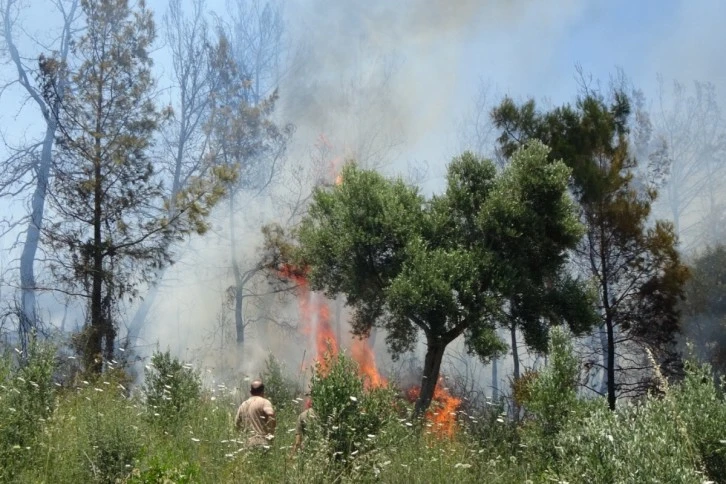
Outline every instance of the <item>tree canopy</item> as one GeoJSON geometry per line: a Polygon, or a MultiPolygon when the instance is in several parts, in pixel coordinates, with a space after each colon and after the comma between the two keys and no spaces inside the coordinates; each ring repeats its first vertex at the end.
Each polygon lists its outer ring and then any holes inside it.
{"type": "Polygon", "coordinates": [[[298,265],[308,267],[312,288],[325,291],[330,297],[342,292],[353,311],[353,332],[364,337],[374,327],[384,327],[393,358],[415,347],[419,333],[423,334],[427,345],[422,387],[416,410],[422,413],[431,401],[446,345],[463,334],[468,350],[486,361],[506,348],[494,332],[506,304],[521,319],[523,331],[536,348],[546,347],[546,325],[566,322],[579,333],[593,322],[588,293],[566,274],[567,250],[575,247],[584,232],[567,189],[571,171],[561,162],[548,160],[549,149],[535,140],[514,153],[511,165],[498,174],[493,163],[466,152],[449,164],[446,193],[427,199],[413,186],[349,164],[343,170],[340,185],[316,189],[308,214],[299,227],[298,265]]]}
{"type": "Polygon", "coordinates": [[[573,170],[571,189],[578,203],[580,220],[586,228],[585,237],[577,249],[580,272],[591,280],[597,288],[600,317],[602,362],[590,362],[596,367],[603,369],[602,392],[607,393],[610,407],[614,408],[617,394],[640,394],[651,386],[644,349],[651,350],[667,375],[678,371],[679,361],[675,346],[675,337],[679,329],[679,302],[688,273],[677,252],[677,237],[670,222],[650,220],[651,207],[658,193],[645,178],[637,176],[638,160],[632,155],[629,122],[631,111],[630,100],[621,90],[614,90],[609,101],[597,93],[586,92],[574,106],[567,105],[543,112],[537,110],[534,100],[518,106],[508,97],[492,113],[495,124],[501,131],[500,148],[506,157],[529,139],[536,138],[552,147],[551,157],[559,158],[573,170]]]}

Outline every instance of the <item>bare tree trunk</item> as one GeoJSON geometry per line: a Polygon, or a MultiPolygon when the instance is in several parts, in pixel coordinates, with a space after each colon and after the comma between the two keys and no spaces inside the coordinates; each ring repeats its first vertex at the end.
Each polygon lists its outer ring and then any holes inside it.
{"type": "Polygon", "coordinates": [[[518,352],[518,347],[516,331],[516,326],[513,322],[510,328],[511,338],[512,355],[513,361],[513,375],[515,383],[520,377],[520,362],[518,352]]]}
{"type": "Polygon", "coordinates": [[[230,240],[231,262],[235,280],[234,293],[234,311],[237,347],[240,355],[244,344],[245,338],[244,332],[245,328],[243,316],[244,280],[241,271],[237,255],[236,232],[234,201],[234,195],[230,193],[229,202],[229,214],[230,240]]]}
{"type": "MultiPolygon", "coordinates": [[[[94,169],[92,177],[94,185],[93,235],[92,280],[90,325],[88,329],[86,351],[84,356],[86,361],[86,369],[95,373],[102,373],[102,341],[107,324],[103,308],[103,270],[102,203],[104,197],[102,169],[102,156],[101,135],[95,138],[94,169]]],[[[97,98],[95,126],[96,133],[102,133],[102,107],[104,103],[103,87],[104,77],[104,70],[101,64],[97,87],[97,98]]]]}
{"type": "Polygon", "coordinates": [[[441,364],[445,351],[446,345],[439,341],[432,341],[432,338],[427,338],[428,347],[425,358],[421,387],[419,395],[415,405],[415,415],[420,417],[426,412],[432,401],[440,373],[441,364]]]}
{"type": "Polygon", "coordinates": [[[499,392],[498,379],[499,381],[498,372],[498,359],[494,358],[491,363],[492,367],[492,400],[496,403],[499,399],[499,392]]]}
{"type": "Polygon", "coordinates": [[[616,401],[615,374],[615,355],[614,328],[611,319],[606,317],[607,339],[608,344],[607,347],[607,383],[608,405],[611,410],[615,410],[616,401]]]}
{"type": "Polygon", "coordinates": [[[90,322],[87,335],[87,342],[84,355],[87,370],[96,373],[100,373],[102,369],[102,340],[105,325],[102,305],[103,295],[103,265],[101,219],[101,202],[103,195],[101,183],[101,165],[100,160],[96,160],[95,175],[94,213],[93,222],[94,235],[93,242],[93,260],[90,322]]]}
{"type": "Polygon", "coordinates": [[[47,119],[46,131],[42,149],[40,162],[37,173],[37,181],[32,197],[30,222],[27,230],[20,261],[21,303],[20,334],[26,336],[21,338],[22,355],[26,355],[27,347],[27,335],[37,326],[34,263],[39,244],[44,215],[45,202],[52,158],[52,150],[57,126],[56,119],[52,116],[47,119]]]}
{"type": "MultiPolygon", "coordinates": [[[[2,28],[4,40],[11,59],[16,69],[20,83],[39,107],[46,122],[46,129],[43,141],[40,159],[36,172],[36,184],[31,200],[31,211],[29,224],[26,233],[20,260],[21,312],[18,330],[21,337],[21,345],[23,356],[27,353],[27,337],[37,326],[36,299],[36,284],[34,266],[43,223],[45,203],[52,160],[52,152],[57,126],[54,112],[43,100],[41,94],[31,83],[13,37],[14,17],[11,10],[15,2],[8,1],[2,14],[3,23],[2,28]]],[[[65,14],[63,30],[59,47],[61,60],[65,61],[69,52],[72,24],[74,20],[78,1],[74,0],[65,14]]],[[[58,98],[52,107],[54,111],[62,100],[66,80],[60,79],[58,83],[58,98]]]]}
{"type": "Polygon", "coordinates": [[[609,353],[609,346],[607,329],[604,323],[599,327],[600,347],[601,345],[603,367],[602,376],[599,393],[602,395],[607,395],[609,386],[609,373],[608,369],[609,353]]]}
{"type": "Polygon", "coordinates": [[[600,265],[602,285],[602,300],[604,319],[604,324],[606,331],[607,346],[605,349],[603,357],[606,370],[608,403],[610,410],[615,410],[616,397],[615,390],[615,354],[614,325],[613,316],[610,299],[610,291],[609,282],[611,275],[609,269],[607,254],[609,253],[603,226],[601,223],[600,228],[600,265]]]}

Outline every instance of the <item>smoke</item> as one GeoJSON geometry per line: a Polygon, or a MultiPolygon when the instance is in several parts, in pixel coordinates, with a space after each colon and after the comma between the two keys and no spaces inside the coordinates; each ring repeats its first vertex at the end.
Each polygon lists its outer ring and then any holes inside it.
{"type": "MultiPolygon", "coordinates": [[[[277,119],[297,125],[284,172],[274,185],[272,198],[250,197],[241,203],[233,218],[240,229],[237,242],[240,257],[249,266],[258,258],[261,244],[260,226],[271,221],[286,224],[299,219],[300,203],[309,189],[323,178],[331,181],[330,165],[354,157],[361,165],[379,168],[391,174],[405,171],[406,164],[427,160],[432,168],[429,180],[422,180],[426,190],[440,191],[445,163],[462,148],[457,131],[466,128],[455,122],[473,106],[481,78],[489,80],[493,92],[521,99],[528,97],[549,98],[554,105],[571,101],[578,90],[573,67],[577,63],[602,81],[619,65],[653,100],[657,74],[689,82],[694,79],[714,82],[721,97],[726,90],[722,48],[724,35],[719,22],[726,14],[724,3],[717,0],[698,2],[675,0],[655,9],[623,0],[586,2],[563,0],[540,2],[532,0],[292,0],[283,2],[287,61],[282,68],[277,119]]],[[[230,266],[230,240],[225,228],[229,217],[223,205],[213,215],[213,229],[204,237],[194,239],[178,251],[179,260],[167,273],[145,330],[143,353],[149,353],[156,345],[211,369],[252,376],[260,372],[270,351],[285,360],[288,369],[298,373],[306,342],[284,329],[285,323],[295,324],[299,318],[296,298],[250,297],[244,311],[250,322],[242,360],[224,340],[234,339],[233,313],[226,297],[234,279],[230,266]]],[[[9,140],[33,136],[37,113],[19,119],[18,112],[25,99],[21,94],[12,102],[5,94],[4,135],[9,140]]],[[[450,351],[448,374],[464,373],[489,385],[486,374],[476,362],[458,363],[459,343],[450,351]]],[[[376,338],[376,353],[381,367],[392,366],[383,343],[384,334],[376,338]]],[[[159,26],[168,1],[149,0],[159,26]]],[[[208,0],[207,8],[225,17],[227,0],[208,0]]],[[[28,14],[26,19],[43,18],[43,24],[28,25],[29,33],[48,31],[45,17],[28,14]]],[[[170,70],[162,47],[156,54],[158,73],[170,70]]],[[[249,290],[264,292],[266,282],[262,276],[252,283],[249,290]]],[[[22,203],[2,201],[0,210],[15,211],[22,203]]],[[[34,59],[35,44],[27,41],[29,59],[34,59]]],[[[505,380],[507,371],[502,363],[499,379],[505,380]]],[[[10,68],[6,80],[15,75],[10,68]]]]}
{"type": "Polygon", "coordinates": [[[436,163],[447,161],[451,155],[450,146],[454,121],[471,101],[471,83],[480,78],[482,70],[523,71],[526,64],[535,65],[537,57],[547,59],[558,35],[559,27],[579,11],[574,2],[560,1],[545,9],[530,1],[478,1],[410,0],[399,2],[376,0],[369,2],[314,0],[287,4],[286,9],[293,45],[297,46],[292,69],[281,85],[283,115],[298,125],[298,142],[323,131],[345,156],[354,157],[363,164],[379,166],[398,161],[433,157],[436,163]],[[517,50],[532,48],[531,54],[523,57],[517,50]],[[478,52],[474,48],[478,43],[489,44],[478,52]]]}
{"type": "MultiPolygon", "coordinates": [[[[277,118],[282,122],[292,122],[298,128],[289,149],[287,170],[273,189],[274,200],[249,199],[235,216],[236,225],[244,228],[238,242],[243,259],[253,263],[261,245],[259,226],[270,222],[287,223],[295,200],[322,178],[332,182],[331,167],[350,157],[362,165],[400,174],[406,162],[430,158],[438,169],[455,153],[455,122],[472,101],[474,84],[485,70],[500,71],[507,83],[519,88],[519,75],[528,68],[535,70],[551,57],[564,26],[581,12],[575,1],[563,0],[545,8],[530,0],[480,2],[475,0],[451,2],[440,0],[370,1],[302,0],[284,4],[288,63],[282,70],[277,118]]],[[[279,330],[277,323],[250,324],[241,359],[233,346],[218,344],[225,331],[230,331],[232,311],[223,296],[234,281],[230,268],[229,241],[224,231],[225,206],[217,210],[218,228],[203,239],[195,240],[166,279],[164,292],[155,307],[156,320],[146,335],[148,342],[159,341],[182,357],[199,359],[205,367],[257,376],[272,352],[297,374],[305,355],[314,351],[303,337],[279,330]]],[[[483,365],[464,357],[464,347],[457,341],[446,360],[446,371],[467,387],[475,380],[483,388],[490,385],[483,365]]],[[[246,316],[253,320],[258,311],[267,311],[295,326],[301,319],[295,298],[273,298],[264,299],[265,308],[245,306],[246,316]]],[[[402,363],[392,364],[381,333],[374,341],[378,369],[402,372],[402,363]]],[[[344,322],[341,346],[349,347],[350,335],[344,322]]],[[[422,342],[415,353],[420,357],[425,350],[422,342]]],[[[502,378],[506,371],[503,363],[500,367],[502,378]]]]}

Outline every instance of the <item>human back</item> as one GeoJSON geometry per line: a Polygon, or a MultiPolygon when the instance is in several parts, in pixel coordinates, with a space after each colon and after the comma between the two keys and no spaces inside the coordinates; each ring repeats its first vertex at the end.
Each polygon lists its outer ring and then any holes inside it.
{"type": "Polygon", "coordinates": [[[235,420],[235,425],[237,429],[244,432],[248,437],[248,444],[254,446],[267,446],[274,437],[276,422],[274,409],[271,402],[264,397],[264,386],[261,381],[257,380],[252,382],[250,390],[251,396],[239,406],[235,420]]]}

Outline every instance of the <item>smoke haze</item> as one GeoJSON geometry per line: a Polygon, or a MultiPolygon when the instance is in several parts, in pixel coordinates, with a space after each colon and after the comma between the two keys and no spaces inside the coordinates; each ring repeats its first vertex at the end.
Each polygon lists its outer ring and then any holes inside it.
{"type": "MultiPolygon", "coordinates": [[[[652,104],[655,100],[657,74],[689,84],[693,79],[713,82],[721,99],[726,91],[726,73],[722,56],[726,35],[721,25],[726,16],[726,3],[717,0],[617,1],[451,0],[307,0],[282,2],[285,23],[285,60],[279,88],[280,96],[276,118],[298,127],[287,154],[287,166],[271,198],[247,197],[235,217],[244,234],[238,244],[245,260],[252,266],[261,246],[260,225],[271,222],[286,223],[290,217],[280,200],[308,191],[321,177],[331,181],[331,165],[349,157],[392,174],[404,173],[410,164],[427,164],[429,170],[421,185],[428,192],[441,190],[446,163],[462,150],[461,119],[471,111],[479,84],[485,79],[495,93],[521,99],[531,96],[556,104],[573,100],[577,90],[574,66],[581,63],[584,71],[603,81],[620,66],[636,86],[641,87],[652,104]]],[[[251,324],[242,363],[224,354],[227,349],[221,342],[229,330],[231,313],[225,298],[233,279],[229,257],[229,238],[224,230],[225,206],[219,208],[213,218],[213,231],[179,249],[180,260],[167,273],[144,335],[143,353],[158,345],[184,358],[200,358],[205,366],[219,366],[253,375],[269,352],[284,356],[288,367],[297,368],[306,349],[291,332],[280,328],[299,320],[297,300],[272,297],[251,300],[245,310],[251,324]],[[256,304],[271,305],[271,314],[256,304]]],[[[35,136],[36,112],[17,114],[25,103],[21,92],[10,98],[5,92],[1,119],[6,140],[35,136]]],[[[148,1],[161,30],[165,0],[148,1]]],[[[224,1],[208,1],[207,9],[223,15],[228,10],[224,1]]],[[[155,55],[162,75],[169,75],[163,47],[155,55]]],[[[20,202],[4,201],[0,209],[20,212],[23,208],[20,202]]],[[[44,17],[28,15],[29,32],[41,32],[44,27],[31,22],[44,17]]],[[[376,343],[379,358],[386,358],[381,336],[376,343]]],[[[261,291],[268,286],[262,276],[252,290],[261,291]]],[[[0,245],[6,249],[12,244],[4,239],[0,245]]],[[[7,79],[12,78],[12,69],[5,69],[7,79]]],[[[161,88],[170,82],[162,77],[161,88]]]]}

